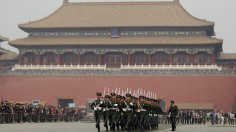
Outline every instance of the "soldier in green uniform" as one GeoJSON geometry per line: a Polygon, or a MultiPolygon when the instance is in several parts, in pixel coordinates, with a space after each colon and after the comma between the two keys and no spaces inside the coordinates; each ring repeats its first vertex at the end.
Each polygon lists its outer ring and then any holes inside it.
{"type": "Polygon", "coordinates": [[[127,93],[126,95],[126,99],[125,103],[126,107],[124,110],[126,111],[126,129],[129,131],[131,131],[131,124],[133,113],[133,105],[132,98],[131,94],[127,93]]]}
{"type": "Polygon", "coordinates": [[[108,95],[105,96],[104,105],[103,113],[104,121],[104,126],[106,129],[107,132],[108,130],[108,123],[109,117],[110,113],[109,115],[110,111],[109,113],[111,107],[110,96],[108,95]]]}
{"type": "Polygon", "coordinates": [[[125,108],[127,107],[125,103],[125,99],[127,99],[123,96],[121,96],[120,103],[119,102],[120,114],[120,122],[121,130],[124,131],[125,130],[126,120],[126,112],[125,108]]]}
{"type": "Polygon", "coordinates": [[[104,102],[101,98],[102,95],[99,91],[97,94],[96,92],[97,98],[93,103],[92,103],[90,107],[95,111],[95,115],[96,127],[98,130],[98,132],[100,132],[100,120],[102,116],[104,102]]]}
{"type": "Polygon", "coordinates": [[[117,94],[116,99],[118,106],[116,113],[116,125],[118,132],[120,130],[121,118],[122,107],[121,106],[121,97],[122,96],[118,95],[117,94]]]}
{"type": "Polygon", "coordinates": [[[174,101],[171,101],[171,105],[168,112],[170,115],[170,119],[172,126],[172,131],[175,131],[176,129],[176,117],[178,114],[178,108],[175,104],[174,106],[174,101]]]}
{"type": "Polygon", "coordinates": [[[116,94],[115,93],[111,93],[111,98],[110,103],[111,101],[110,115],[109,122],[110,120],[110,127],[112,131],[115,131],[116,121],[116,113],[118,108],[118,104],[116,100],[116,94]]]}
{"type": "Polygon", "coordinates": [[[139,122],[138,124],[139,117],[138,102],[138,98],[137,97],[133,97],[133,115],[131,123],[132,121],[131,125],[132,123],[132,130],[137,130],[139,125],[138,126],[139,122]]]}
{"type": "Polygon", "coordinates": [[[138,108],[140,112],[139,120],[139,124],[140,130],[144,130],[145,124],[148,124],[146,119],[148,115],[147,108],[148,107],[145,101],[145,97],[143,96],[139,96],[138,108]]]}
{"type": "Polygon", "coordinates": [[[154,106],[155,104],[154,112],[155,110],[154,117],[155,117],[157,122],[156,127],[158,130],[159,126],[158,127],[159,120],[159,116],[157,115],[163,115],[164,113],[161,107],[160,106],[160,101],[156,100],[155,100],[154,104],[155,102],[154,106]],[[155,116],[155,114],[156,114],[156,115],[155,116]]]}

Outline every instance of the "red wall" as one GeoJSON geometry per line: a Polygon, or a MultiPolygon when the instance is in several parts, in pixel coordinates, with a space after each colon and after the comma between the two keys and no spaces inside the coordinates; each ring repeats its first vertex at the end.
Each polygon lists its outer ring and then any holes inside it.
{"type": "Polygon", "coordinates": [[[75,102],[78,106],[84,106],[86,98],[94,98],[97,91],[101,91],[102,93],[105,86],[109,87],[114,89],[117,86],[123,89],[129,88],[136,89],[139,87],[146,90],[151,90],[157,93],[158,98],[165,98],[169,106],[169,100],[173,99],[178,103],[214,103],[218,109],[222,110],[221,109],[229,111],[236,110],[236,76],[0,76],[0,96],[2,100],[21,101],[30,101],[34,99],[38,99],[46,102],[49,104],[57,105],[57,98],[74,98],[75,102]]]}

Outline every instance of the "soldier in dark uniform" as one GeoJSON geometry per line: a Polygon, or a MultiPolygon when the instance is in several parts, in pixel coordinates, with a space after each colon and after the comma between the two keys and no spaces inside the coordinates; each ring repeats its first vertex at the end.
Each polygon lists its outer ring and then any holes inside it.
{"type": "Polygon", "coordinates": [[[120,103],[119,102],[119,107],[121,111],[120,112],[120,122],[121,130],[124,131],[125,130],[126,120],[126,110],[125,110],[127,106],[126,107],[125,100],[126,98],[123,96],[121,96],[120,103]]]}
{"type": "Polygon", "coordinates": [[[172,131],[175,131],[176,129],[176,117],[178,114],[178,108],[175,104],[174,106],[174,101],[171,101],[171,105],[168,112],[170,115],[170,119],[172,126],[172,131]]]}
{"type": "Polygon", "coordinates": [[[158,130],[159,126],[158,127],[159,120],[158,115],[163,115],[164,113],[161,107],[160,106],[160,101],[156,100],[155,100],[154,104],[155,102],[155,106],[154,110],[155,112],[154,117],[155,117],[157,122],[156,127],[158,130]],[[156,115],[155,116],[155,114],[156,114],[156,115]]]}
{"type": "Polygon", "coordinates": [[[139,96],[138,108],[140,112],[139,120],[139,124],[140,130],[144,130],[145,125],[148,124],[146,119],[148,119],[146,117],[148,116],[147,107],[147,105],[145,101],[145,97],[143,96],[139,96]]]}
{"type": "Polygon", "coordinates": [[[122,107],[121,106],[121,97],[122,96],[118,95],[117,94],[116,99],[118,106],[116,114],[116,125],[118,132],[120,130],[121,118],[122,107]]]}
{"type": "Polygon", "coordinates": [[[139,122],[138,124],[139,120],[138,122],[139,118],[138,101],[138,98],[137,97],[133,97],[133,110],[132,125],[132,130],[137,130],[139,125],[139,122]]]}
{"type": "Polygon", "coordinates": [[[101,120],[104,104],[104,102],[101,98],[102,94],[99,92],[95,95],[97,95],[97,99],[92,103],[90,107],[95,111],[95,117],[96,123],[96,127],[98,130],[98,132],[100,132],[100,118],[101,120]]]}
{"type": "Polygon", "coordinates": [[[104,121],[104,126],[106,129],[107,132],[108,130],[108,122],[110,114],[110,112],[109,112],[111,107],[110,96],[108,95],[105,96],[104,105],[103,113],[104,121]]]}
{"type": "Polygon", "coordinates": [[[131,131],[131,124],[133,113],[133,105],[132,98],[131,94],[127,93],[126,95],[126,99],[127,98],[125,102],[126,108],[125,107],[126,115],[126,129],[129,131],[131,131]]]}
{"type": "Polygon", "coordinates": [[[109,122],[110,120],[110,127],[112,131],[115,131],[116,121],[116,113],[118,108],[118,104],[116,100],[116,94],[115,93],[111,93],[111,97],[110,102],[111,102],[110,115],[109,122]]]}

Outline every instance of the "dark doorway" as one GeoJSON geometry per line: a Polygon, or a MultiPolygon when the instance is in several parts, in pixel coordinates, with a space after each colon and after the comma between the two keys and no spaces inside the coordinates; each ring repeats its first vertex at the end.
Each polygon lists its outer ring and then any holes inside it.
{"type": "Polygon", "coordinates": [[[58,99],[58,105],[60,105],[62,107],[68,107],[69,103],[74,103],[74,100],[72,99],[58,99]]]}
{"type": "Polygon", "coordinates": [[[120,67],[122,63],[122,56],[120,55],[109,55],[108,64],[107,65],[108,67],[112,67],[117,68],[115,67],[119,68],[120,68],[120,67]]]}

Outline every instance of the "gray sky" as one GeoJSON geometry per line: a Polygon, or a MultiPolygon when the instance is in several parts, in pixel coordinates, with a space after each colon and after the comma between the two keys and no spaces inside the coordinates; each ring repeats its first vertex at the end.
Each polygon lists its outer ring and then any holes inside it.
{"type": "MultiPolygon", "coordinates": [[[[236,10],[235,6],[236,4],[236,0],[180,0],[181,3],[188,12],[194,16],[202,19],[206,19],[210,21],[215,21],[215,27],[216,37],[224,39],[223,50],[228,53],[236,53],[236,37],[235,33],[236,29],[236,10]]],[[[11,40],[19,38],[27,37],[27,33],[26,33],[18,28],[18,24],[40,19],[49,15],[62,5],[63,0],[0,0],[0,17],[1,15],[0,24],[0,35],[7,37],[11,40]]],[[[145,1],[143,0],[68,0],[71,2],[92,2],[97,1],[95,2],[110,1],[145,1]]],[[[16,51],[18,50],[11,47],[5,42],[1,44],[2,47],[11,50],[16,51]]],[[[156,0],[148,0],[151,1],[158,1],[156,0]]]]}

